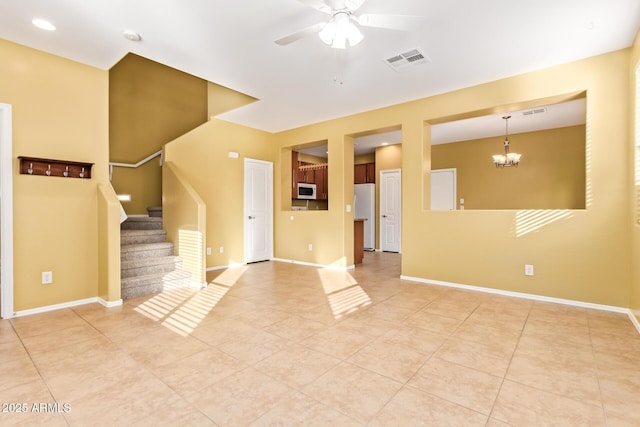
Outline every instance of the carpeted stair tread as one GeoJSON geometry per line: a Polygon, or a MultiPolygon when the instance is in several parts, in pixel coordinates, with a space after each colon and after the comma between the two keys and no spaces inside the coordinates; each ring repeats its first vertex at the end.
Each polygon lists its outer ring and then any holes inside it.
{"type": "Polygon", "coordinates": [[[170,272],[150,274],[121,279],[121,298],[127,299],[168,290],[189,287],[191,274],[189,272],[179,269],[170,272]]]}
{"type": "Polygon", "coordinates": [[[173,255],[174,249],[173,243],[167,242],[158,242],[156,243],[145,243],[137,244],[121,245],[121,261],[125,261],[143,258],[165,256],[169,256],[173,255]]]}
{"type": "Polygon", "coordinates": [[[161,229],[155,230],[139,230],[135,229],[133,230],[125,229],[121,231],[121,245],[135,244],[148,243],[158,243],[166,241],[166,231],[161,229]]]}
{"type": "Polygon", "coordinates": [[[162,229],[163,225],[162,217],[151,217],[144,215],[140,215],[138,216],[129,216],[121,225],[121,229],[162,229]]]}

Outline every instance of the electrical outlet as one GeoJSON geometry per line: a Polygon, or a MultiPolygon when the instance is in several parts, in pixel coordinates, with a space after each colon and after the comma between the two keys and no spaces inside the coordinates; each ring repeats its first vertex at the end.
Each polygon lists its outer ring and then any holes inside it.
{"type": "Polygon", "coordinates": [[[313,246],[310,242],[308,245],[308,250],[311,251],[313,250],[313,246]]]}
{"type": "Polygon", "coordinates": [[[525,264],[525,275],[528,276],[534,276],[534,266],[529,264],[525,264]]]}
{"type": "Polygon", "coordinates": [[[219,252],[220,254],[224,253],[224,247],[222,246],[219,247],[219,252]]]}
{"type": "Polygon", "coordinates": [[[52,282],[52,272],[50,271],[46,271],[48,272],[42,272],[42,284],[51,284],[52,282]]]}
{"type": "Polygon", "coordinates": [[[207,256],[211,255],[212,252],[210,247],[207,247],[206,250],[206,255],[209,255],[207,256]]]}

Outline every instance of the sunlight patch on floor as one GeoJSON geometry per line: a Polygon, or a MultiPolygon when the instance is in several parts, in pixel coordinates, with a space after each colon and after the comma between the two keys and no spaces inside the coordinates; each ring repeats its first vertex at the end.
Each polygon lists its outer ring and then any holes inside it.
{"type": "Polygon", "coordinates": [[[318,274],[329,303],[331,307],[332,313],[335,319],[340,319],[346,315],[359,310],[371,304],[371,299],[349,272],[326,269],[319,269],[318,274]]]}

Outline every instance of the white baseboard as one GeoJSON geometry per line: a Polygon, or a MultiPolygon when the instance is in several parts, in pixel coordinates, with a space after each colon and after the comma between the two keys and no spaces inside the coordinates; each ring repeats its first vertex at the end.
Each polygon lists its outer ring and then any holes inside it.
{"type": "Polygon", "coordinates": [[[14,317],[19,317],[26,316],[48,312],[93,303],[99,303],[106,307],[112,307],[122,305],[122,300],[111,302],[106,301],[101,298],[97,297],[84,299],[57,304],[24,310],[18,311],[14,313],[14,317]]]}
{"type": "Polygon", "coordinates": [[[638,320],[640,316],[640,310],[634,310],[628,309],[628,314],[631,320],[638,332],[639,334],[640,332],[640,321],[638,320]]]}
{"type": "Polygon", "coordinates": [[[414,277],[401,275],[401,279],[420,283],[436,285],[475,291],[494,294],[513,297],[561,304],[606,311],[630,314],[630,310],[626,308],[591,303],[564,299],[517,292],[461,284],[435,280],[414,277]]]}
{"type": "Polygon", "coordinates": [[[124,305],[123,304],[123,300],[119,299],[115,301],[107,301],[102,298],[97,297],[97,302],[104,306],[104,307],[109,308],[115,307],[124,305]]]}
{"type": "Polygon", "coordinates": [[[350,270],[355,268],[355,265],[352,265],[344,267],[339,267],[331,265],[326,265],[306,262],[286,259],[278,258],[273,258],[272,261],[274,261],[299,265],[312,267],[317,268],[329,269],[330,270],[345,271],[350,270]]]}
{"type": "Polygon", "coordinates": [[[232,264],[220,266],[217,266],[205,268],[207,272],[212,271],[222,270],[232,268],[243,266],[247,265],[244,263],[236,263],[232,264]]]}

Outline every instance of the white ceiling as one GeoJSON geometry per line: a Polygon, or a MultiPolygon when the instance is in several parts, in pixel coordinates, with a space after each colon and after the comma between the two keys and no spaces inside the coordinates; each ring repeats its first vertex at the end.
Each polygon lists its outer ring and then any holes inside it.
{"type": "Polygon", "coordinates": [[[315,23],[328,20],[328,16],[306,6],[297,0],[56,0],[0,0],[0,37],[103,69],[109,69],[129,51],[260,99],[260,101],[221,115],[223,119],[272,132],[279,131],[449,91],[624,48],[629,47],[640,25],[640,0],[393,0],[366,0],[359,13],[387,13],[423,16],[422,23],[411,32],[363,27],[364,40],[357,46],[344,50],[330,49],[315,34],[286,46],[277,45],[273,41],[315,23]],[[429,57],[430,62],[398,71],[392,69],[382,60],[417,47],[429,57]],[[32,18],[48,18],[58,29],[54,32],[46,32],[31,25],[32,18]],[[131,42],[122,36],[123,30],[134,30],[142,36],[142,42],[131,42]]]}

